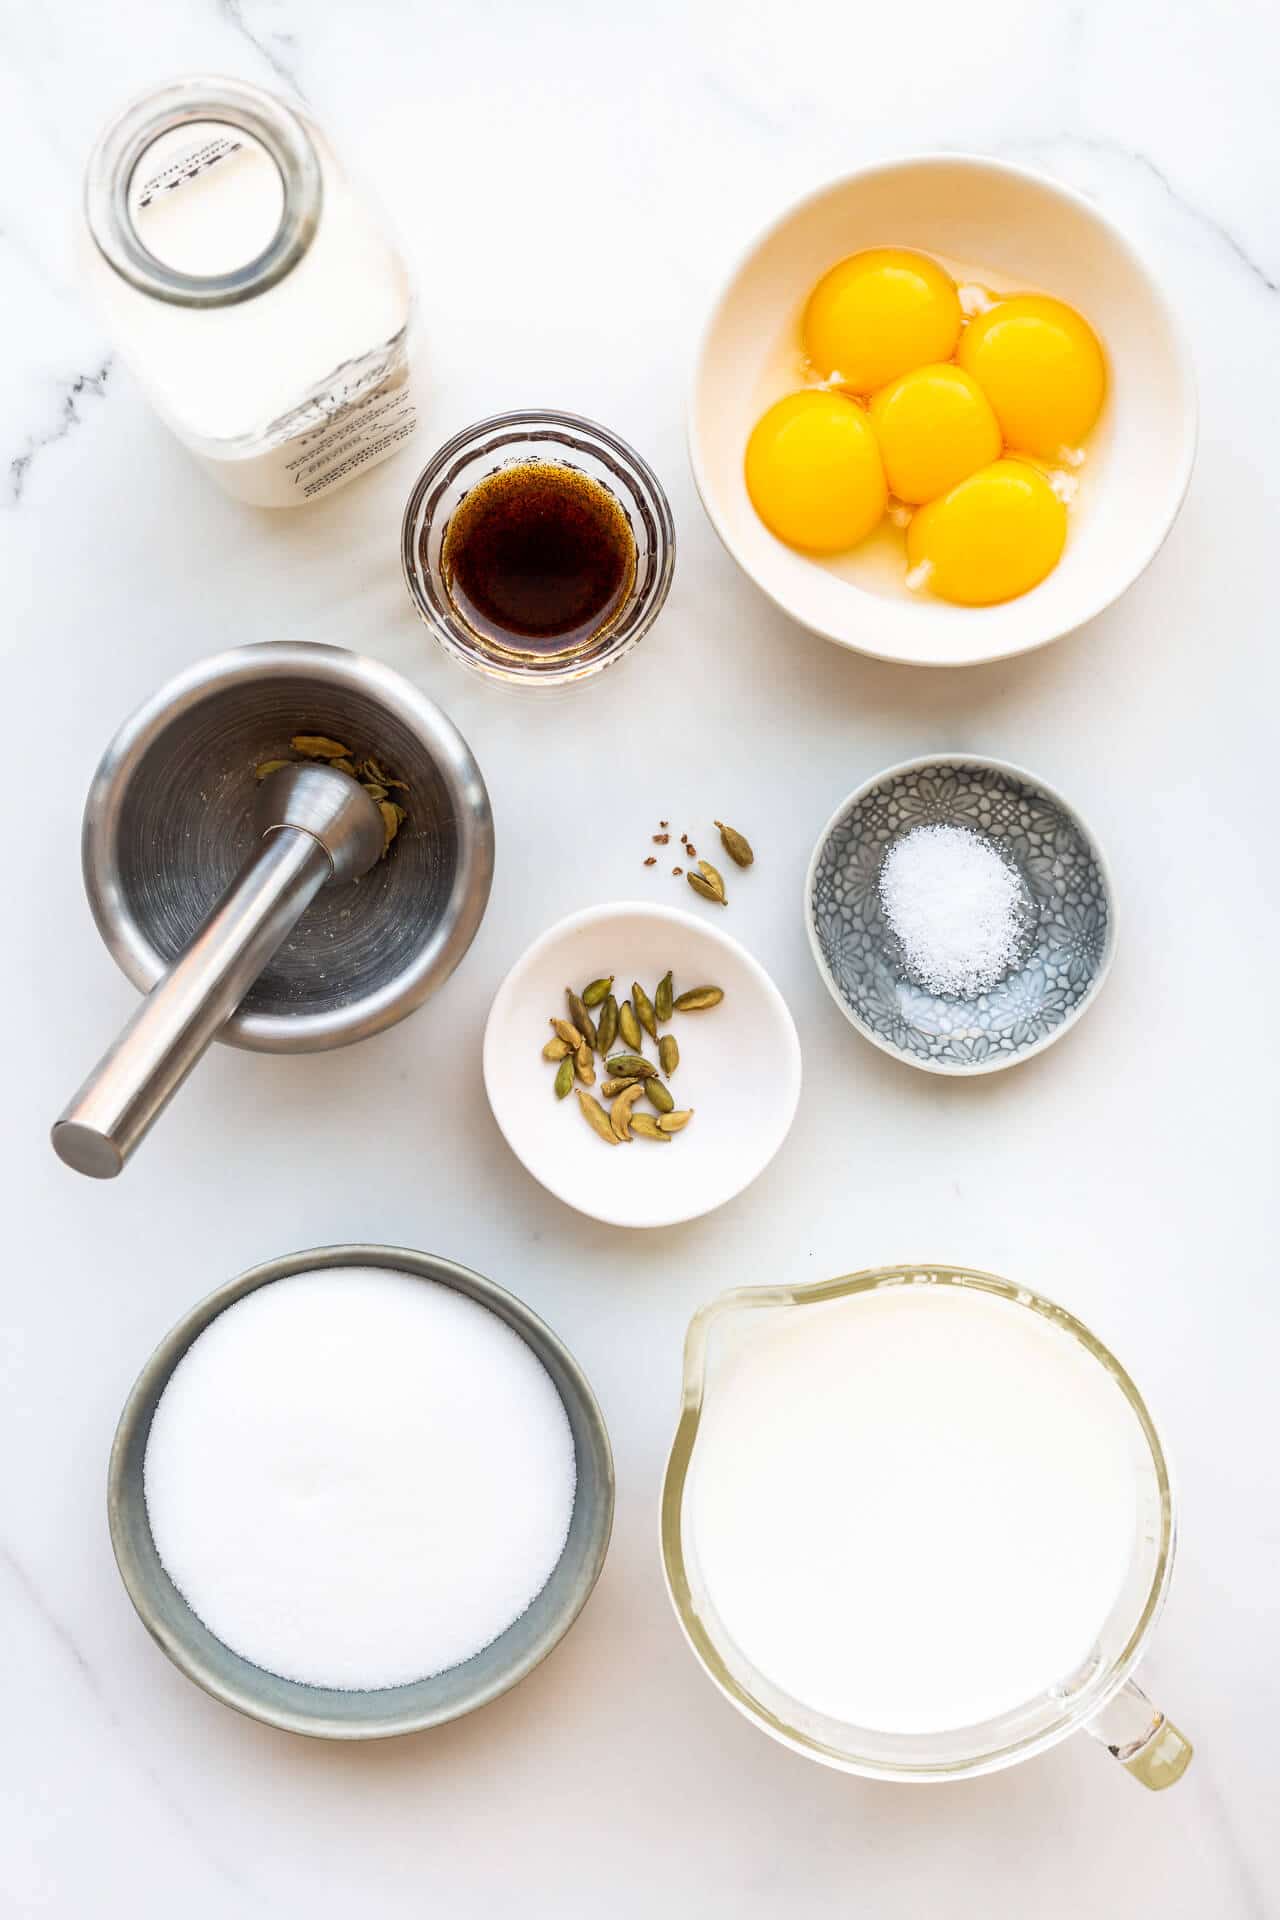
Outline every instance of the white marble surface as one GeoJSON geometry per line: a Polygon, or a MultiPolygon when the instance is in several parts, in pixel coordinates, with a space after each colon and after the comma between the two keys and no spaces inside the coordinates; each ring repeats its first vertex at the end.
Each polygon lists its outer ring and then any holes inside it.
{"type": "Polygon", "coordinates": [[[1274,1780],[1280,1539],[1274,1421],[1277,1297],[1265,1199],[1274,1146],[1276,341],[1275,22],[1264,0],[885,5],[529,5],[133,0],[125,7],[4,0],[0,38],[6,764],[15,783],[6,964],[6,1267],[0,1543],[0,1908],[5,1915],[544,1916],[997,1915],[1263,1916],[1280,1910],[1274,1780]],[[957,1259],[1017,1276],[1077,1309],[1133,1368],[1163,1420],[1185,1494],[1180,1563],[1145,1681],[1198,1742],[1197,1762],[1174,1794],[1147,1796],[1082,1739],[1007,1774],[941,1789],[885,1788],[823,1771],[773,1745],[728,1709],[696,1670],[667,1609],[655,1551],[656,1492],[675,1413],[680,1339],[691,1309],[728,1283],[818,1276],[908,1256],[957,1259]],[[1184,315],[1201,374],[1202,450],[1183,519],[1147,576],[1109,615],[1038,657],[952,676],[899,670],[845,655],[793,629],[736,575],[697,507],[683,452],[683,394],[699,317],[730,255],[789,197],[863,159],[941,144],[1018,156],[1092,193],[1147,249],[1184,315]],[[245,1722],[193,1690],[146,1639],[114,1575],[103,1510],[105,1460],[120,1403],[152,1344],[197,1295],[260,1257],[341,1237],[396,1240],[457,1256],[523,1293],[572,1343],[598,1388],[616,1444],[620,1501],[613,1552],[591,1607],[557,1655],[512,1696],[435,1736],[355,1751],[304,1743],[245,1722]],[[404,601],[395,544],[412,455],[294,518],[260,516],[221,500],[151,416],[76,294],[68,238],[85,150],[106,112],[145,83],[201,67],[296,83],[394,211],[421,291],[433,382],[420,448],[501,405],[541,401],[593,413],[638,442],[671,488],[681,548],[669,611],[626,672],[557,706],[490,695],[437,656],[404,601]],[[120,717],[183,663],[231,642],[288,635],[356,645],[398,664],[449,708],[491,781],[500,852],[492,907],[462,972],[413,1021],[352,1053],[282,1061],[217,1049],[121,1183],[89,1185],[53,1160],[45,1126],[134,999],[93,933],[77,874],[78,811],[97,755],[120,717]],[[805,1049],[808,1089],[792,1139],[767,1177],[723,1213],[684,1229],[632,1239],[572,1216],[531,1184],[495,1132],[479,1084],[479,1036],[490,995],[517,950],[574,905],[676,884],[638,866],[654,806],[698,835],[719,812],[751,831],[760,861],[732,916],[792,1003],[805,1049]],[[989,1082],[943,1085],[884,1060],[843,1024],[812,969],[798,911],[804,859],[833,803],[880,764],[949,747],[1025,761],[1080,802],[1115,862],[1123,939],[1107,994],[1060,1050],[989,1082]],[[644,727],[659,735],[664,773],[618,743],[644,727]]]}

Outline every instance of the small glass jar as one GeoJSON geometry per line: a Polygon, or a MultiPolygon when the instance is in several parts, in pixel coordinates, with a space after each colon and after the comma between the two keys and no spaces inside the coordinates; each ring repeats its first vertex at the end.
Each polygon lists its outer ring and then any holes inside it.
{"type": "Polygon", "coordinates": [[[627,444],[596,423],[569,413],[529,408],[491,417],[459,433],[442,446],[421,473],[407,501],[402,528],[402,563],[406,585],[416,611],[450,656],[489,679],[517,686],[562,687],[595,675],[624,657],[651,627],[666,601],[674,569],[675,535],[671,509],[661,484],[646,462],[627,444]],[[504,468],[542,461],[569,468],[601,484],[625,513],[635,544],[635,574],[624,605],[605,625],[572,648],[536,654],[505,646],[473,630],[452,602],[444,576],[442,553],[450,518],[467,493],[482,480],[504,468]]]}
{"type": "Polygon", "coordinates": [[[130,105],[106,128],[92,154],[86,174],[82,255],[90,288],[116,345],[165,422],[229,494],[258,506],[298,506],[340,485],[390,454],[415,431],[416,413],[409,377],[408,340],[411,300],[407,271],[367,202],[355,192],[320,130],[293,105],[240,81],[202,76],[177,82],[130,105]]]}

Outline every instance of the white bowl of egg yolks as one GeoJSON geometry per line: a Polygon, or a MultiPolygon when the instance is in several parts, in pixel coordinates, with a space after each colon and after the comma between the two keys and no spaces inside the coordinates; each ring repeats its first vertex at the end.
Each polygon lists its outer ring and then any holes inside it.
{"type": "Polygon", "coordinates": [[[1042,646],[1104,611],[1135,581],[1158,552],[1181,507],[1194,459],[1197,419],[1194,377],[1178,325],[1164,296],[1130,243],[1094,206],[1070,190],[1035,172],[978,156],[933,155],[870,166],[820,189],[785,213],[750,247],[717,300],[699,348],[691,398],[689,432],[693,474],[707,514],[729,553],[763,592],[798,623],[852,650],[908,665],[963,665],[1001,659],[1042,646]],[[771,405],[804,385],[801,322],[811,291],[839,261],[873,247],[912,250],[937,260],[959,283],[980,285],[998,296],[1037,292],[1067,303],[1085,317],[1103,348],[1107,381],[1101,413],[1085,444],[1061,559],[1036,587],[995,605],[956,605],[907,586],[903,534],[888,519],[848,555],[818,557],[778,540],[759,517],[746,490],[745,451],[755,424],[771,405]]]}

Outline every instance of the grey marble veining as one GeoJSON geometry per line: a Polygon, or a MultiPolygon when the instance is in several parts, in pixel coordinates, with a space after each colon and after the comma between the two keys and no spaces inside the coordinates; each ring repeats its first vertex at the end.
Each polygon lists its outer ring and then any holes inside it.
{"type": "Polygon", "coordinates": [[[1277,225],[1274,12],[1251,0],[1200,9],[1134,0],[1037,9],[1009,0],[880,9],[666,0],[638,9],[406,0],[125,0],[121,6],[0,4],[0,557],[6,588],[6,742],[40,826],[16,845],[6,949],[9,1257],[0,1322],[0,1616],[7,1659],[0,1765],[0,1914],[54,1920],[449,1914],[744,1920],[856,1910],[882,1920],[1075,1920],[1082,1914],[1260,1920],[1280,1909],[1271,1755],[1277,1710],[1277,1457],[1270,1413],[1279,1322],[1267,1209],[1275,1168],[1274,791],[1277,225]],[[1133,1370],[1162,1423],[1184,1494],[1179,1566],[1143,1682],[1197,1742],[1195,1765],[1171,1795],[1144,1796],[1088,1742],[956,1789],[880,1788],[821,1771],[761,1739],[709,1689],[677,1635],[660,1582],[654,1520],[689,1314],[729,1284],[829,1275],[903,1257],[953,1258],[1020,1278],[1081,1314],[1133,1370]],[[1151,571],[1111,613],[1041,655],[951,676],[844,655],[790,626],[737,575],[700,514],[684,458],[684,391],[706,304],[738,248],[792,197],[865,159],[933,147],[989,151],[1044,168],[1093,196],[1133,234],[1179,306],[1201,381],[1202,446],[1185,513],[1151,571]],[[242,1722],[188,1687],[144,1636],[114,1574],[104,1520],[105,1463],[117,1412],[146,1353],[195,1298],[244,1266],[295,1247],[349,1238],[400,1241],[462,1260],[524,1296],[573,1346],[598,1391],[618,1455],[618,1526],[601,1584],[574,1633],[522,1688],[469,1721],[373,1753],[328,1751],[242,1722]],[[200,68],[296,88],[387,205],[420,289],[425,397],[420,456],[468,421],[510,405],[560,405],[607,421],[656,465],[676,510],[680,562],[664,617],[620,675],[550,705],[492,693],[433,653],[402,592],[395,544],[414,454],[286,520],[222,500],[154,418],[77,290],[73,227],[85,154],[106,114],[146,84],[200,68]],[[412,675],[468,736],[491,789],[499,840],[493,904],[462,970],[428,1009],[350,1054],[278,1061],[216,1049],[146,1157],[110,1190],[75,1182],[48,1151],[45,1126],[133,1000],[93,932],[76,868],[81,800],[102,745],[129,708],[187,662],[238,641],[289,636],[361,646],[412,675]],[[689,1228],[627,1238],[563,1211],[511,1160],[483,1102],[478,1042],[492,991],[528,940],[573,907],[684,884],[641,866],[655,809],[697,840],[732,818],[758,851],[729,911],[792,1005],[806,1057],[803,1107],[771,1172],[729,1209],[689,1228]],[[814,838],[840,798],[881,766],[946,750],[1019,761],[1075,801],[1109,851],[1124,934],[1108,989],[1069,1044],[992,1081],[940,1084],[880,1056],[847,1027],[816,976],[802,931],[801,884],[814,838]],[[615,741],[639,727],[660,735],[661,756],[632,770],[615,741]]]}

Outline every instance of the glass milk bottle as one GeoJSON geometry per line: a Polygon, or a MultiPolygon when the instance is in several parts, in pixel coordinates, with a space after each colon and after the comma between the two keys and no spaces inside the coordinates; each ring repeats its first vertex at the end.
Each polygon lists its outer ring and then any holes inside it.
{"type": "Polygon", "coordinates": [[[411,299],[406,269],[368,204],[354,191],[323,134],[297,107],[240,81],[194,76],[133,102],[104,131],[87,165],[83,254],[87,275],[108,331],[162,418],[228,493],[255,506],[293,506],[317,498],[388,456],[412,434],[417,421],[407,359],[411,299]]]}

